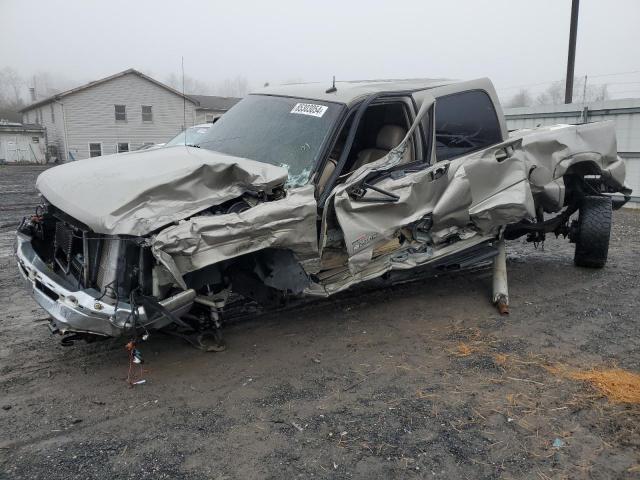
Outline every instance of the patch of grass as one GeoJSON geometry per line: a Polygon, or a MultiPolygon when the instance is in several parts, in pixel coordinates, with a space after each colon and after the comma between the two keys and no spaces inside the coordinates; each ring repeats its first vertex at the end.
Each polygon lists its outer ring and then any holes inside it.
{"type": "Polygon", "coordinates": [[[551,373],[575,380],[585,381],[609,400],[616,403],[640,404],[640,375],[620,368],[580,370],[572,369],[561,366],[547,366],[546,369],[551,373]]]}

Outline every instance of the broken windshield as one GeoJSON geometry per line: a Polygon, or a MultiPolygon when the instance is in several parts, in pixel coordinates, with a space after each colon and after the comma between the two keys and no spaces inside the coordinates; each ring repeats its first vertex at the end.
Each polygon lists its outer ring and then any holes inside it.
{"type": "Polygon", "coordinates": [[[293,98],[261,95],[249,95],[221,117],[198,142],[197,146],[218,152],[280,166],[286,169],[289,174],[287,186],[293,187],[304,185],[308,180],[310,174],[335,121],[343,107],[335,103],[293,98]]]}

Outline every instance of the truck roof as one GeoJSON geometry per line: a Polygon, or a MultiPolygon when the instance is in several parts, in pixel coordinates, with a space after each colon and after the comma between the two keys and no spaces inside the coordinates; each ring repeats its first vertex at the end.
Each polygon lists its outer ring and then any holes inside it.
{"type": "Polygon", "coordinates": [[[433,95],[454,93],[461,90],[480,89],[487,90],[490,94],[494,91],[490,80],[486,78],[467,81],[440,78],[436,79],[428,79],[406,79],[339,81],[335,82],[336,92],[326,93],[332,85],[332,81],[322,82],[287,84],[267,87],[251,92],[256,94],[295,97],[315,100],[335,102],[349,105],[371,94],[381,92],[434,90],[433,95]]]}

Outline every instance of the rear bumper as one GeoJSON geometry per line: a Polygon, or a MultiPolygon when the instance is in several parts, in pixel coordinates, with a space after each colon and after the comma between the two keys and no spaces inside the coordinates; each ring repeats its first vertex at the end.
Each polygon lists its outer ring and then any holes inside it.
{"type": "MultiPolygon", "coordinates": [[[[18,232],[17,238],[16,253],[19,270],[26,286],[35,300],[52,318],[57,328],[62,332],[81,332],[113,337],[121,336],[132,329],[130,304],[121,302],[114,306],[99,299],[100,293],[92,289],[78,290],[50,269],[37,254],[33,248],[29,237],[18,232]]],[[[186,313],[191,307],[196,295],[194,290],[188,289],[160,302],[165,308],[178,317],[186,313]]],[[[157,329],[168,325],[172,321],[165,317],[149,320],[143,307],[138,307],[139,322],[148,329],[157,329]]]]}

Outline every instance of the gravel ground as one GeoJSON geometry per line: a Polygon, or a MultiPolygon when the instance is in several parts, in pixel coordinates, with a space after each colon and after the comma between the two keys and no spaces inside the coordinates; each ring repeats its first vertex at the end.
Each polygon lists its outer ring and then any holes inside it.
{"type": "Polygon", "coordinates": [[[46,317],[20,283],[11,253],[15,225],[21,215],[31,212],[37,201],[33,183],[41,168],[0,165],[0,479],[112,479],[391,478],[598,478],[637,478],[640,474],[640,407],[612,403],[587,384],[554,375],[544,365],[561,365],[584,369],[614,366],[640,372],[640,211],[616,211],[608,266],[601,270],[579,269],[572,265],[573,246],[563,240],[549,239],[541,250],[523,242],[511,242],[507,248],[512,315],[501,318],[490,304],[490,271],[445,276],[380,290],[345,294],[304,309],[265,316],[229,326],[225,332],[229,347],[224,353],[204,354],[173,338],[155,334],[141,348],[146,361],[146,384],[129,390],[125,382],[128,362],[122,339],[62,348],[46,327],[46,317]]]}

